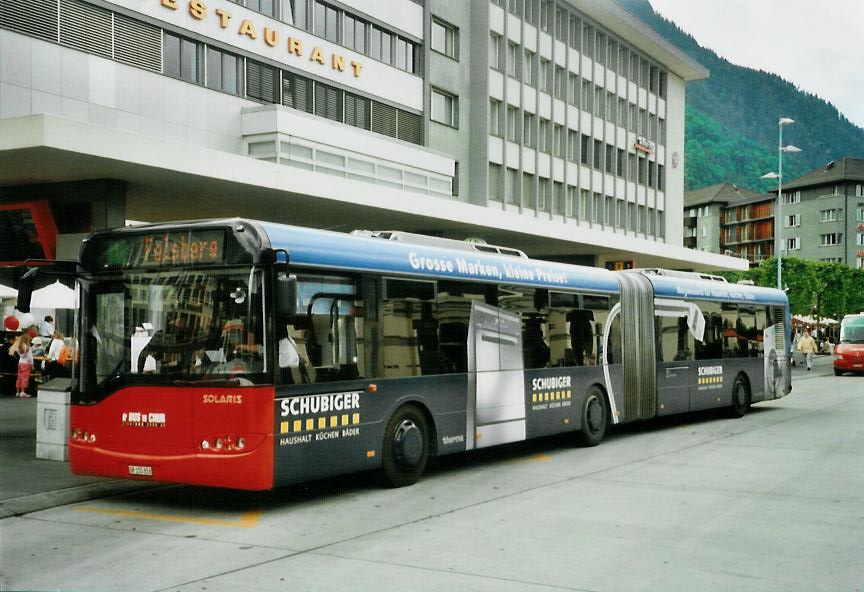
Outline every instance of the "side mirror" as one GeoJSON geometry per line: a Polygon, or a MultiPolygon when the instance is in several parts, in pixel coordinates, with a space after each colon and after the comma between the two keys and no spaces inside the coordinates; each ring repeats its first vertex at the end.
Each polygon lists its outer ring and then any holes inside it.
{"type": "Polygon", "coordinates": [[[23,313],[30,313],[30,304],[36,276],[39,272],[39,268],[31,268],[20,278],[18,285],[18,291],[16,309],[23,313]]]}
{"type": "Polygon", "coordinates": [[[279,270],[276,275],[275,286],[275,297],[274,310],[276,317],[280,322],[289,317],[296,315],[297,311],[297,280],[296,276],[290,275],[285,270],[279,270]]]}

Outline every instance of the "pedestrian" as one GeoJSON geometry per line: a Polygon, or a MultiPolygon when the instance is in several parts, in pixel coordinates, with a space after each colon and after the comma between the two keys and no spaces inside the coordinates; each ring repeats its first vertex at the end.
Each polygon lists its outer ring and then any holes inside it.
{"type": "Polygon", "coordinates": [[[809,331],[805,330],[804,334],[798,345],[798,349],[805,357],[807,371],[812,371],[812,363],[814,354],[817,352],[817,346],[815,341],[811,336],[809,331]]]}
{"type": "Polygon", "coordinates": [[[65,345],[63,333],[55,329],[43,366],[44,379],[48,380],[52,378],[68,376],[66,368],[67,355],[68,347],[65,345]]]}
{"type": "Polygon", "coordinates": [[[51,315],[45,315],[43,322],[39,324],[39,335],[44,337],[51,338],[55,330],[53,318],[51,315]]]}
{"type": "Polygon", "coordinates": [[[33,367],[33,354],[30,346],[31,340],[29,333],[25,332],[18,336],[12,346],[11,351],[18,356],[17,378],[16,385],[16,398],[30,398],[30,395],[26,392],[29,386],[30,377],[33,367]]]}

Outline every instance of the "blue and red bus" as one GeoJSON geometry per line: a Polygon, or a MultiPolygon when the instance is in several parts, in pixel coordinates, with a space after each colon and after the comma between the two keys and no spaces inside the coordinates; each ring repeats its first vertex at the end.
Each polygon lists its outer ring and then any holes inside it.
{"type": "Polygon", "coordinates": [[[620,272],[530,259],[517,250],[395,232],[340,233],[241,219],[228,219],[138,226],[94,233],[83,245],[77,271],[80,296],[71,411],[70,462],[74,473],[257,490],[344,473],[380,469],[394,487],[416,482],[429,458],[569,431],[586,445],[600,444],[610,426],[672,414],[722,407],[740,418],[753,403],[785,396],[791,389],[788,368],[789,308],[783,292],[661,270],[620,272]]]}

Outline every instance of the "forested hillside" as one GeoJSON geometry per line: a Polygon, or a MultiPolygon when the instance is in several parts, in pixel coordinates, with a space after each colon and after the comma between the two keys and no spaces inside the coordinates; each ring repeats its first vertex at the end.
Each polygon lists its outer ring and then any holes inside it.
{"type": "Polygon", "coordinates": [[[685,170],[685,189],[692,189],[727,181],[748,187],[765,190],[775,187],[772,181],[759,181],[760,174],[777,169],[778,118],[784,116],[798,121],[784,131],[784,143],[798,145],[804,152],[784,157],[784,179],[792,179],[830,161],[847,156],[864,158],[864,129],[853,124],[831,104],[809,93],[804,92],[777,75],[731,64],[712,51],[699,46],[695,39],[672,23],[655,13],[648,0],[617,0],[622,6],[652,27],[665,38],[710,71],[710,79],[687,83],[685,170]]]}

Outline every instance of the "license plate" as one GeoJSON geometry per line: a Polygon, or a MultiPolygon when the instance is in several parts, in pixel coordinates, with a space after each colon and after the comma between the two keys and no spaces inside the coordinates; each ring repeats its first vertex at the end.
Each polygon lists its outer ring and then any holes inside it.
{"type": "Polygon", "coordinates": [[[129,475],[148,476],[152,476],[152,467],[148,466],[128,465],[129,475]]]}

